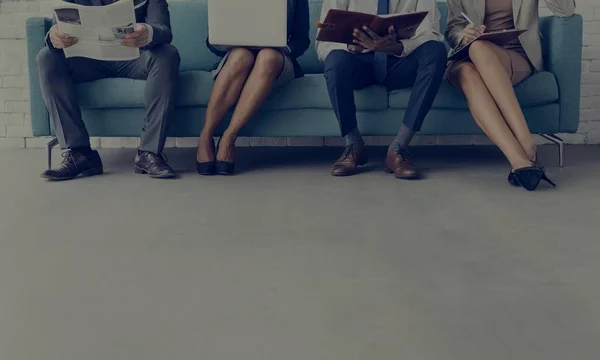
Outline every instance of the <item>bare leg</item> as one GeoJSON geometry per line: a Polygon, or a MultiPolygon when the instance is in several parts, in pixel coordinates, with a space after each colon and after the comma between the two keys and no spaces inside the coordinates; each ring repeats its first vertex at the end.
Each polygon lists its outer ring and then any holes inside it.
{"type": "Polygon", "coordinates": [[[469,62],[465,62],[457,65],[453,71],[459,84],[467,98],[470,110],[478,125],[501,150],[509,161],[513,169],[523,168],[531,165],[529,159],[511,130],[506,123],[491,94],[475,66],[469,62]]]}
{"type": "Polygon", "coordinates": [[[469,52],[470,58],[477,69],[508,125],[524,151],[528,159],[535,160],[536,146],[525,119],[521,108],[516,97],[510,77],[510,58],[506,50],[490,42],[484,41],[477,41],[471,45],[469,52]]]}
{"type": "Polygon", "coordinates": [[[252,52],[243,48],[236,48],[231,51],[217,78],[207,107],[205,123],[199,139],[199,143],[197,153],[197,162],[208,162],[214,160],[214,152],[213,141],[214,131],[226,113],[238,99],[250,72],[254,66],[255,58],[252,52]]]}
{"type": "Polygon", "coordinates": [[[271,90],[274,83],[281,72],[284,64],[284,60],[283,56],[279,51],[271,49],[263,49],[257,54],[254,66],[244,86],[229,126],[222,136],[217,159],[221,161],[232,162],[234,157],[235,141],[239,132],[248,122],[266,99],[271,90]]]}

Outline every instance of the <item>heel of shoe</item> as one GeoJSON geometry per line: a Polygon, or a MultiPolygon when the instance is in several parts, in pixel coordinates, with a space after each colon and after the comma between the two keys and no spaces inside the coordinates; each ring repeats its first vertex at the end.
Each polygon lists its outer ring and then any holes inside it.
{"type": "Polygon", "coordinates": [[[216,174],[221,175],[232,175],[234,174],[235,164],[232,162],[216,161],[215,164],[215,168],[216,174]]]}
{"type": "Polygon", "coordinates": [[[92,169],[89,169],[82,172],[80,176],[84,177],[88,177],[92,176],[99,175],[103,174],[103,168],[96,168],[92,169]]]}
{"type": "Polygon", "coordinates": [[[207,176],[214,175],[215,173],[215,162],[213,161],[211,162],[197,162],[196,165],[196,169],[198,174],[200,175],[207,176]]]}
{"type": "Polygon", "coordinates": [[[557,186],[545,173],[544,171],[543,173],[542,180],[543,180],[549,183],[552,187],[556,187],[557,186]]]}
{"type": "Polygon", "coordinates": [[[139,174],[146,174],[146,171],[137,167],[134,167],[134,173],[139,174]]]}

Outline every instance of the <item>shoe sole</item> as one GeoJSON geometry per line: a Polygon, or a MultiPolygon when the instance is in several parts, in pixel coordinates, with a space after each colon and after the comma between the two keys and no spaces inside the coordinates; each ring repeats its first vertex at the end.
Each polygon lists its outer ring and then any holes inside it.
{"type": "Polygon", "coordinates": [[[103,174],[103,169],[94,169],[90,170],[87,170],[73,177],[56,177],[41,175],[41,178],[51,181],[56,182],[72,180],[77,178],[81,178],[94,176],[103,174]]]}
{"type": "Polygon", "coordinates": [[[176,177],[177,176],[176,174],[156,175],[152,175],[148,174],[148,172],[140,168],[136,167],[134,167],[134,172],[137,174],[148,175],[148,177],[155,179],[171,179],[176,177]]]}
{"type": "MultiPolygon", "coordinates": [[[[410,175],[398,176],[394,175],[394,176],[396,179],[405,180],[418,180],[422,178],[422,175],[418,174],[413,174],[415,175],[410,175]]],[[[385,172],[389,174],[394,174],[394,171],[388,168],[386,168],[385,172]]]]}

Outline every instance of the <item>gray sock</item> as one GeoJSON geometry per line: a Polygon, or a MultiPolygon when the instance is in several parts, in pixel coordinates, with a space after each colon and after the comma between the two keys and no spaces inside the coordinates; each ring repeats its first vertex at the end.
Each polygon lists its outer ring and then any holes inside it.
{"type": "Polygon", "coordinates": [[[401,149],[407,150],[411,141],[415,134],[415,132],[403,124],[399,132],[396,137],[393,141],[388,150],[388,152],[392,152],[401,149]]]}
{"type": "Polygon", "coordinates": [[[365,146],[364,141],[358,129],[356,127],[353,129],[347,134],[344,137],[345,142],[346,146],[351,146],[363,147],[365,146]]]}

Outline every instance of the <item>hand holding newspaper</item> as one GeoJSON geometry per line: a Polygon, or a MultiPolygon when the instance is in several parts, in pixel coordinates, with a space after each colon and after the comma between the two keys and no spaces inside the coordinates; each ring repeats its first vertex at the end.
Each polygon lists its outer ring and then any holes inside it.
{"type": "Polygon", "coordinates": [[[53,9],[54,17],[59,30],[76,39],[76,43],[64,49],[66,58],[75,57],[83,57],[106,61],[125,61],[137,59],[140,53],[138,48],[121,45],[121,39],[127,34],[134,33],[136,24],[134,2],[130,0],[121,0],[105,6],[84,6],[60,1],[53,9]]]}

